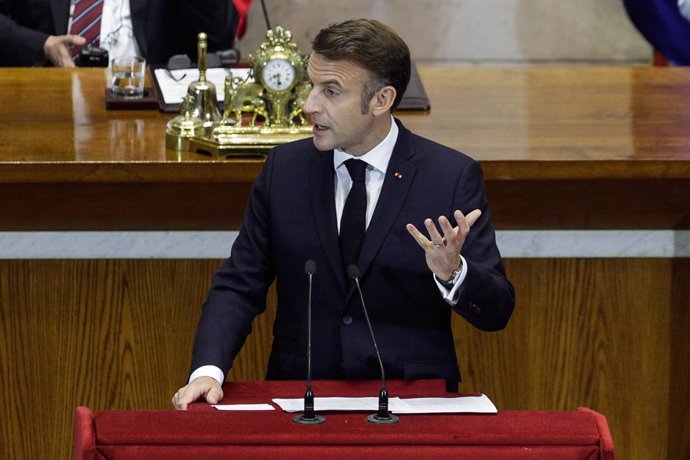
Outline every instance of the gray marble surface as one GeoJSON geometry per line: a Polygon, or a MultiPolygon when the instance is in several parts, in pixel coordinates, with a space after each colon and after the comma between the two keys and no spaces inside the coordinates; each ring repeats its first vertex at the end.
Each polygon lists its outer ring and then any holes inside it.
{"type": "MultiPolygon", "coordinates": [[[[0,259],[223,259],[229,255],[231,246],[238,233],[234,231],[103,231],[44,232],[29,231],[25,232],[0,232],[0,259]]],[[[497,231],[497,243],[504,258],[620,258],[659,257],[663,258],[690,257],[690,231],[657,230],[653,231],[630,230],[626,231],[497,231]]]]}

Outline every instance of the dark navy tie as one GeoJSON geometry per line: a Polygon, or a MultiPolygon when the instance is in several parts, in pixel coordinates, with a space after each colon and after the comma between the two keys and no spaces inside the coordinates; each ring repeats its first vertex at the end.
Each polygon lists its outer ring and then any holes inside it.
{"type": "Polygon", "coordinates": [[[349,159],[345,163],[353,183],[345,203],[341,219],[340,230],[340,242],[344,266],[345,270],[350,264],[357,264],[358,259],[366,229],[366,208],[367,202],[365,180],[365,172],[367,163],[361,160],[355,159],[349,159]]]}

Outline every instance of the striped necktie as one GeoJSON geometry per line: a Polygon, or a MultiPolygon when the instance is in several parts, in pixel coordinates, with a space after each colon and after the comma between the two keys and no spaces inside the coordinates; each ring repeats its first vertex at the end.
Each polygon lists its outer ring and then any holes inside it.
{"type": "Polygon", "coordinates": [[[73,56],[78,56],[80,51],[85,47],[99,45],[103,0],[75,0],[72,15],[72,19],[70,25],[69,34],[83,36],[86,40],[85,44],[81,46],[75,46],[73,49],[73,56]]]}

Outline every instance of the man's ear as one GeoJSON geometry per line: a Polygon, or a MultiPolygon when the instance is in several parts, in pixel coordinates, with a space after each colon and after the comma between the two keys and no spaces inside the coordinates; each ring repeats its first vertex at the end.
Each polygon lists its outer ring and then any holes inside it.
{"type": "Polygon", "coordinates": [[[373,115],[380,115],[385,113],[390,112],[395,100],[397,92],[394,87],[390,86],[385,86],[377,91],[374,97],[373,104],[373,115]]]}

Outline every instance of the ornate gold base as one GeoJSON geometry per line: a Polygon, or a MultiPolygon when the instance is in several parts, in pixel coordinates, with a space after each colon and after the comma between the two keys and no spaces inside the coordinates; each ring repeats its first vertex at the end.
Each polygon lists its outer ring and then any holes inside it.
{"type": "Polygon", "coordinates": [[[189,146],[188,150],[192,152],[203,153],[224,157],[232,156],[267,155],[271,148],[289,142],[309,137],[311,136],[311,130],[307,133],[277,134],[266,135],[256,134],[230,134],[219,136],[214,139],[200,138],[193,138],[189,140],[189,146]]]}
{"type": "Polygon", "coordinates": [[[169,128],[166,132],[166,146],[171,149],[208,154],[221,157],[266,155],[271,148],[289,142],[312,136],[312,126],[274,127],[238,127],[221,125],[214,128],[212,136],[193,136],[189,137],[186,133],[179,130],[169,128]]]}

